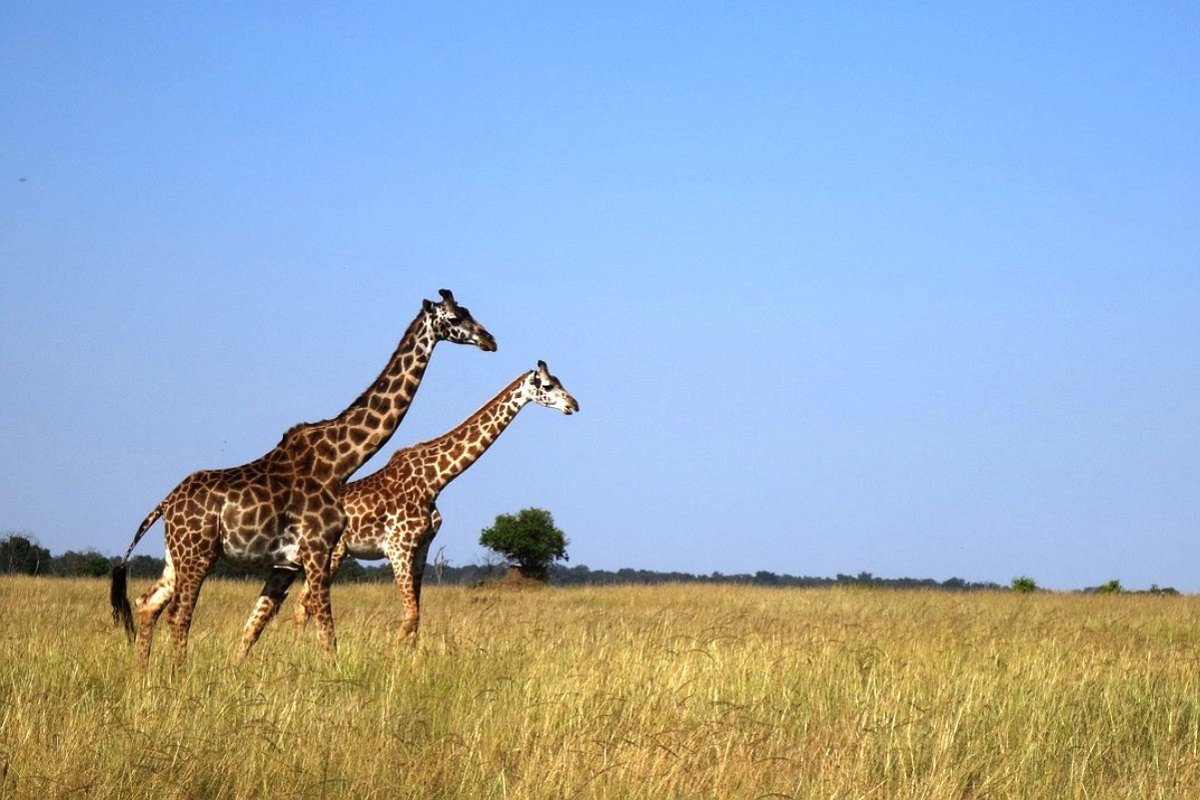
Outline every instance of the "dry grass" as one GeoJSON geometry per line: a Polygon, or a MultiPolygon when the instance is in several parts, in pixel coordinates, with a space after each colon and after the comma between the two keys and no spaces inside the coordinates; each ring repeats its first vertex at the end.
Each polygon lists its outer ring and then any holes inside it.
{"type": "Polygon", "coordinates": [[[105,582],[0,577],[0,798],[114,797],[199,798],[884,798],[1200,798],[1199,598],[915,593],[857,590],[779,590],[685,585],[525,591],[427,587],[419,648],[400,649],[391,641],[399,616],[391,586],[335,587],[341,650],[336,663],[323,656],[311,631],[299,636],[281,615],[244,666],[229,661],[256,585],[210,581],[198,606],[189,665],[173,672],[163,624],[149,670],[136,672],[130,646],[109,621],[105,582]]]}

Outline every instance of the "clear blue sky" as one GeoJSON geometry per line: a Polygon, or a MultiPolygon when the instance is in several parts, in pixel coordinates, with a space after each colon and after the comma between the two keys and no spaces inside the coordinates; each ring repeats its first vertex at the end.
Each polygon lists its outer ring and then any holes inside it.
{"type": "MultiPolygon", "coordinates": [[[[457,565],[483,558],[477,535],[499,513],[545,506],[569,536],[571,564],[701,572],[851,573],[1002,581],[1025,574],[1054,589],[1120,581],[1200,592],[1200,6],[1188,3],[705,4],[242,4],[192,5],[8,3],[0,27],[0,375],[0,531],[26,531],[50,549],[124,550],[141,518],[188,472],[253,460],[294,423],[337,415],[378,373],[423,299],[448,286],[499,339],[497,354],[441,345],[406,422],[360,476],[380,467],[394,448],[443,433],[541,358],[580,399],[579,416],[528,407],[489,453],[442,494],[440,548],[457,565]]],[[[137,550],[161,556],[161,526],[137,550]]]]}

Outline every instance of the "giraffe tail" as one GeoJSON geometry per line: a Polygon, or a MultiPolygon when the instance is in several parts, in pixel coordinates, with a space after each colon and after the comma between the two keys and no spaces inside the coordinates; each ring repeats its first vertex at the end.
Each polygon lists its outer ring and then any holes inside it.
{"type": "Polygon", "coordinates": [[[127,564],[126,560],[121,560],[114,567],[112,572],[110,594],[114,624],[119,626],[123,626],[129,638],[133,640],[135,632],[132,610],[127,594],[127,564]]]}
{"type": "Polygon", "coordinates": [[[114,566],[111,577],[110,596],[114,625],[123,626],[131,641],[136,636],[132,610],[128,597],[127,585],[128,569],[128,561],[132,552],[145,533],[162,515],[162,505],[161,501],[143,521],[136,532],[132,542],[122,558],[114,566]]]}

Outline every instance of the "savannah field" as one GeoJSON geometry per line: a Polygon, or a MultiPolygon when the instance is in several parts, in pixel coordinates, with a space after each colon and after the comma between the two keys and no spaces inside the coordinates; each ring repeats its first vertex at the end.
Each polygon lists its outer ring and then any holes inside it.
{"type": "Polygon", "coordinates": [[[914,592],[854,589],[785,589],[700,585],[588,588],[426,587],[420,645],[413,649],[392,643],[400,616],[391,585],[337,585],[334,590],[340,648],[336,661],[322,654],[313,631],[295,632],[287,606],[242,666],[229,660],[258,584],[211,580],[199,600],[187,666],[172,670],[165,621],[160,623],[150,667],[138,672],[124,633],[111,627],[106,581],[2,577],[0,589],[0,798],[547,798],[1200,798],[1200,597],[914,592]]]}

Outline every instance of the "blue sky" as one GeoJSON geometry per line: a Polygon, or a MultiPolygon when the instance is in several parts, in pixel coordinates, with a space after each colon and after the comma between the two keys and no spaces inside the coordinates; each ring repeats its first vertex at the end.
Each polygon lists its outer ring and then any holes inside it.
{"type": "MultiPolygon", "coordinates": [[[[0,31],[0,313],[6,340],[0,351],[0,531],[26,531],[52,550],[123,551],[144,514],[188,472],[253,460],[295,422],[333,417],[372,381],[423,299],[448,286],[499,339],[497,354],[441,345],[404,425],[360,475],[376,470],[396,447],[442,434],[542,358],[581,401],[576,417],[528,407],[491,451],[441,495],[444,526],[434,546],[457,565],[483,559],[477,535],[498,513],[545,506],[570,538],[571,564],[701,572],[849,573],[1001,581],[1023,574],[1056,589],[1109,581],[1200,591],[1200,10],[1193,4],[564,4],[154,5],[8,3],[0,31]]],[[[161,527],[137,551],[161,556],[161,527]]]]}

